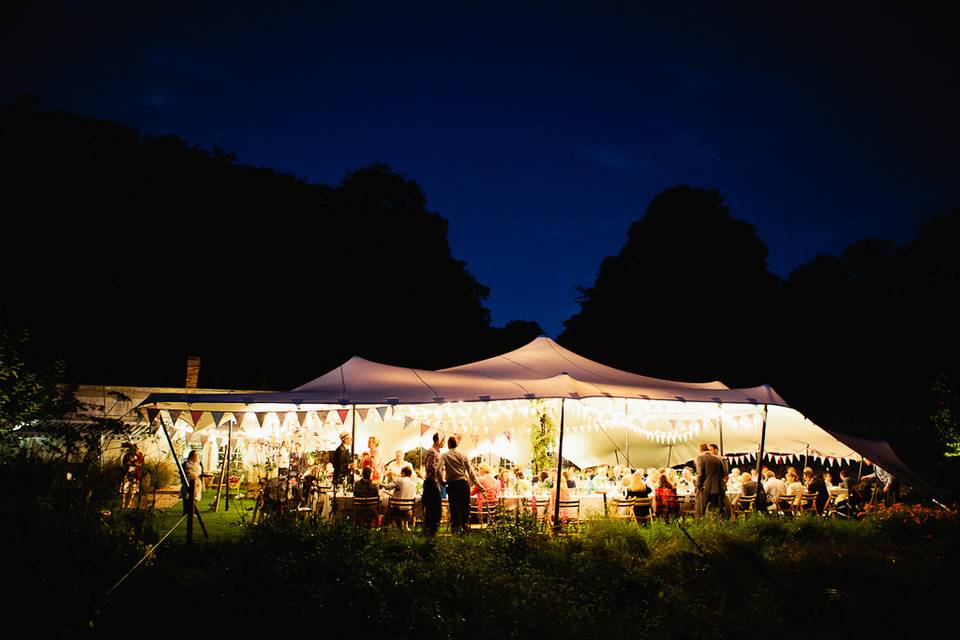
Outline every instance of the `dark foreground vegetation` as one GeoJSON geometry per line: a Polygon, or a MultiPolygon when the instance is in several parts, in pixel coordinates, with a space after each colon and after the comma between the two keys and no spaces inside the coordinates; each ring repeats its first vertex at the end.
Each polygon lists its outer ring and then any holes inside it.
{"type": "Polygon", "coordinates": [[[151,511],[128,511],[120,517],[65,489],[40,497],[24,490],[3,500],[2,544],[7,585],[16,585],[6,603],[10,612],[29,620],[36,637],[129,637],[130,629],[147,636],[192,633],[248,637],[283,629],[284,635],[441,638],[500,637],[617,637],[625,633],[663,638],[734,637],[770,633],[779,638],[868,633],[916,632],[936,622],[953,603],[960,555],[958,516],[943,510],[908,505],[868,515],[859,521],[758,517],[733,523],[706,520],[645,526],[613,521],[591,521],[578,535],[551,538],[527,520],[510,519],[481,533],[426,540],[418,532],[370,531],[339,523],[278,519],[238,530],[237,538],[185,545],[181,528],[109,596],[108,591],[163,535],[151,511]]]}

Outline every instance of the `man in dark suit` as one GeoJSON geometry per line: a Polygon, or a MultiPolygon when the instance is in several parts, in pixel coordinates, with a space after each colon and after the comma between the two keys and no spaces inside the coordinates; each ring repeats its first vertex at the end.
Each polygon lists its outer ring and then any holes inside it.
{"type": "Polygon", "coordinates": [[[696,458],[697,474],[697,500],[698,516],[703,516],[710,505],[714,505],[719,513],[724,509],[725,488],[723,463],[720,458],[710,453],[708,445],[704,443],[700,445],[701,454],[696,458]]]}

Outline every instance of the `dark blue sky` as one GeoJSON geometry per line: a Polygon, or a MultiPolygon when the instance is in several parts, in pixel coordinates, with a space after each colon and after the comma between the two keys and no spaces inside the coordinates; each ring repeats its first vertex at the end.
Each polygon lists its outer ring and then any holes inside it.
{"type": "Polygon", "coordinates": [[[449,219],[451,249],[492,292],[487,302],[497,325],[514,318],[535,319],[553,336],[577,307],[575,286],[592,284],[601,259],[619,250],[627,230],[656,192],[679,183],[721,188],[735,217],[754,223],[770,249],[769,267],[781,276],[821,252],[835,252],[870,234],[906,241],[919,221],[960,202],[957,155],[960,102],[954,22],[946,10],[926,9],[879,15],[856,9],[741,7],[731,14],[690,4],[661,13],[622,3],[301,3],[310,9],[251,9],[232,3],[198,12],[166,4],[44,3],[7,14],[0,45],[3,99],[23,90],[36,94],[44,107],[126,122],[148,132],[176,133],[190,142],[235,152],[241,162],[275,168],[315,181],[335,183],[349,170],[381,160],[421,183],[431,208],[449,219]]]}

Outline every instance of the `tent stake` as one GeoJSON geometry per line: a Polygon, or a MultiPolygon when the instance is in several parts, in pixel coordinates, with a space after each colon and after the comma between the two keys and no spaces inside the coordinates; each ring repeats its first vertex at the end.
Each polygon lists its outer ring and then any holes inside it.
{"type": "Polygon", "coordinates": [[[564,435],[564,422],[565,416],[564,412],[565,404],[565,398],[561,398],[560,435],[559,433],[558,456],[558,467],[555,488],[556,493],[554,513],[554,529],[559,531],[560,525],[559,515],[560,511],[560,483],[562,479],[562,451],[564,435]]]}

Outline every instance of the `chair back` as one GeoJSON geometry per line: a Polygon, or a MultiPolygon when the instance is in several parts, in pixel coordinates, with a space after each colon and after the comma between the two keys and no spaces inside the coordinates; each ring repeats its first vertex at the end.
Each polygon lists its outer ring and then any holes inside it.
{"type": "Polygon", "coordinates": [[[378,515],[380,499],[379,496],[359,497],[354,496],[352,507],[352,516],[356,524],[369,524],[375,520],[378,515]]]}
{"type": "Polygon", "coordinates": [[[620,520],[634,520],[633,505],[634,507],[634,498],[618,498],[614,497],[611,502],[611,509],[610,516],[615,519],[620,520]]]}
{"type": "Polygon", "coordinates": [[[738,514],[742,514],[753,513],[756,499],[756,495],[746,496],[741,495],[737,500],[734,506],[735,512],[738,514]]]}
{"type": "Polygon", "coordinates": [[[406,512],[413,509],[415,502],[415,498],[398,498],[391,496],[389,497],[388,508],[395,509],[406,512]]]}
{"type": "Polygon", "coordinates": [[[803,512],[817,514],[817,509],[816,500],[818,496],[818,492],[811,493],[803,492],[800,497],[800,510],[803,512]]]}
{"type": "Polygon", "coordinates": [[[633,503],[635,508],[646,509],[646,515],[636,516],[638,520],[653,523],[653,498],[633,498],[633,503]]]}

